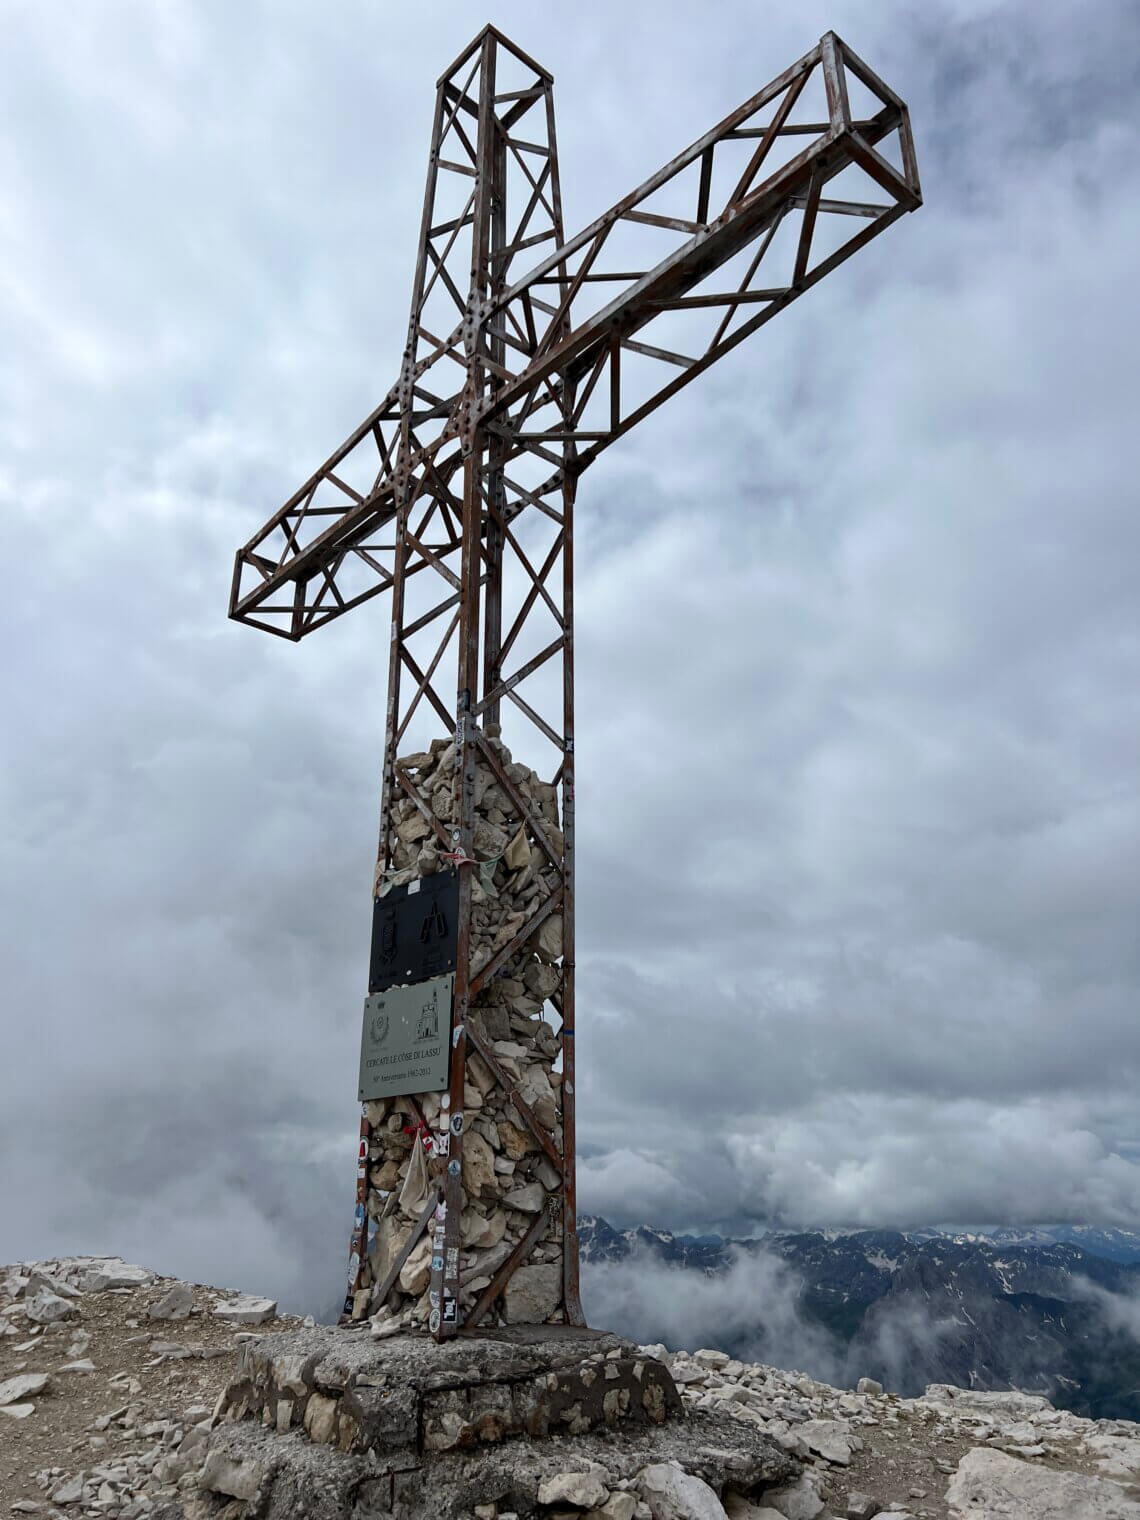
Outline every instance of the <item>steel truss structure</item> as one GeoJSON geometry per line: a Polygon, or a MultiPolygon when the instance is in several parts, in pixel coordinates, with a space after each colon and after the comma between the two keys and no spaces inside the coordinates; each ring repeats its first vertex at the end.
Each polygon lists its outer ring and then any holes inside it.
{"type": "MultiPolygon", "coordinates": [[[[454,999],[451,1104],[462,1109],[470,1002],[554,910],[564,918],[561,982],[553,1000],[561,1020],[563,1144],[540,1138],[560,1171],[566,1318],[581,1323],[575,1217],[573,509],[578,478],[603,450],[922,200],[909,118],[904,103],[834,32],[575,236],[564,235],[551,75],[489,25],[439,79],[408,335],[398,377],[385,399],[236,555],[229,616],[295,641],[382,592],[391,592],[392,608],[379,874],[391,868],[390,813],[396,799],[411,798],[447,851],[460,863],[474,855],[476,763],[489,765],[557,874],[557,887],[487,966],[470,970],[471,871],[460,871],[460,935],[454,999]],[[560,789],[562,848],[511,783],[485,733],[508,716],[560,789]],[[397,760],[413,724],[427,719],[457,744],[453,819],[444,825],[397,760]]],[[[446,1247],[459,1247],[459,1179],[453,1166],[445,1179],[446,1247]]],[[[466,1320],[470,1327],[490,1305],[489,1289],[466,1320]]],[[[525,1239],[499,1279],[526,1259],[525,1239]]],[[[440,1338],[465,1328],[460,1321],[439,1326],[440,1338]]],[[[458,1290],[436,1272],[432,1289],[458,1290]]]]}

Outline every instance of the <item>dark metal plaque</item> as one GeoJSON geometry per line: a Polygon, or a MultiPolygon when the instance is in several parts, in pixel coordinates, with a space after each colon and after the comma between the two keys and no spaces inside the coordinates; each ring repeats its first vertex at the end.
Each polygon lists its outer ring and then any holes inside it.
{"type": "Polygon", "coordinates": [[[369,980],[369,994],[394,986],[419,982],[455,971],[457,954],[459,878],[455,871],[443,871],[392,890],[374,904],[369,980]]]}
{"type": "Polygon", "coordinates": [[[409,986],[393,987],[365,999],[360,1066],[359,1101],[369,1101],[383,1097],[439,1091],[448,1085],[451,1042],[451,1016],[454,977],[451,973],[409,986]]]}

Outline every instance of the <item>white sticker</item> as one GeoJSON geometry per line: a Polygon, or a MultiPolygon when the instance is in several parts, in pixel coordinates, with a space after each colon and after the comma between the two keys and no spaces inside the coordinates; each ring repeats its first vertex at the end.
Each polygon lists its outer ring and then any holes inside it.
{"type": "Polygon", "coordinates": [[[408,885],[408,895],[412,895],[419,892],[421,887],[421,879],[418,878],[411,881],[408,885]]]}

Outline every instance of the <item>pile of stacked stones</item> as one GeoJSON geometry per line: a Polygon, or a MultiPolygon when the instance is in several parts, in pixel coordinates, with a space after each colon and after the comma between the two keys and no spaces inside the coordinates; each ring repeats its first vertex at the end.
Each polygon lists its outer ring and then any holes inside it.
{"type": "MultiPolygon", "coordinates": [[[[548,1204],[562,1183],[559,1173],[481,1057],[469,1049],[465,1081],[462,1159],[461,1311],[472,1305],[544,1208],[549,1221],[525,1265],[516,1272],[485,1322],[528,1323],[562,1318],[562,1255],[559,1216],[548,1204]]],[[[560,1037],[544,1014],[561,981],[562,916],[554,910],[474,1001],[468,1017],[493,1048],[497,1061],[561,1152],[560,1037]]],[[[475,782],[476,820],[472,874],[472,975],[486,966],[558,887],[560,875],[528,833],[508,793],[481,759],[475,782]]],[[[448,1157],[434,1139],[449,1128],[446,1094],[428,1093],[367,1103],[372,1132],[369,1153],[369,1215],[377,1223],[369,1261],[373,1284],[381,1283],[406,1242],[448,1157]],[[416,1132],[422,1115],[429,1133],[416,1132]]],[[[378,878],[378,894],[448,867],[445,848],[411,798],[396,801],[389,817],[393,870],[378,878]]],[[[429,1229],[412,1252],[372,1324],[377,1335],[428,1324],[432,1247],[429,1229]]],[[[437,740],[424,752],[404,756],[399,763],[444,826],[452,822],[457,755],[455,741],[437,740]]],[[[554,853],[562,857],[557,788],[514,760],[494,724],[484,731],[510,782],[539,819],[554,853]]]]}

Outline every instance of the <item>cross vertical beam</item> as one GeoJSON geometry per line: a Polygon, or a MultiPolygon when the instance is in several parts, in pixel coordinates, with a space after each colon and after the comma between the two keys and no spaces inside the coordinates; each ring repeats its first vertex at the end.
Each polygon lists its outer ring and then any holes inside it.
{"type": "MultiPolygon", "coordinates": [[[[472,923],[478,856],[476,801],[477,767],[497,764],[491,745],[504,718],[522,735],[513,759],[533,763],[536,740],[558,794],[558,816],[565,823],[559,848],[550,849],[554,886],[538,909],[561,913],[563,952],[549,1017],[561,1026],[563,1074],[556,1155],[560,1180],[552,1204],[518,1245],[517,1267],[556,1218],[562,1249],[562,1312],[568,1322],[582,1324],[574,1194],[573,780],[572,559],[569,552],[574,491],[570,439],[507,472],[511,440],[481,420],[496,391],[530,361],[535,337],[501,306],[515,258],[536,242],[562,243],[563,233],[551,79],[489,27],[439,81],[407,345],[395,397],[399,417],[392,485],[392,618],[377,890],[408,875],[395,842],[401,807],[410,799],[431,822],[440,857],[459,873],[458,941],[453,1003],[451,1068],[443,1122],[449,1128],[445,1168],[437,1176],[441,1205],[432,1228],[432,1325],[441,1340],[461,1331],[465,1123],[470,1013],[497,975],[511,970],[511,954],[481,965],[472,923]],[[400,763],[410,726],[426,713],[453,744],[450,815],[442,819],[400,763]],[[423,384],[422,357],[433,352],[441,307],[460,323],[446,351],[456,389],[442,399],[423,384]],[[521,514],[530,493],[525,481],[546,475],[553,461],[563,478],[542,509],[552,528],[532,546],[521,514]],[[446,413],[457,420],[452,433],[425,456],[420,428],[446,413]],[[449,665],[455,672],[454,704],[445,684],[449,665]],[[505,58],[515,78],[504,84],[499,63],[505,58]],[[538,675],[547,691],[531,692],[525,683],[538,675]],[[463,259],[468,259],[466,296],[460,297],[463,259]],[[446,180],[463,181],[461,198],[446,180]],[[510,197],[512,159],[519,168],[510,197]]],[[[374,1307],[377,1288],[367,1257],[367,1218],[377,1203],[366,1178],[358,1185],[358,1236],[354,1232],[348,1305],[363,1295],[374,1307]]],[[[523,819],[528,843],[538,843],[543,821],[523,819]]],[[[525,933],[508,949],[524,959],[525,933]]],[[[365,1149],[376,1138],[364,1120],[365,1149]]]]}

